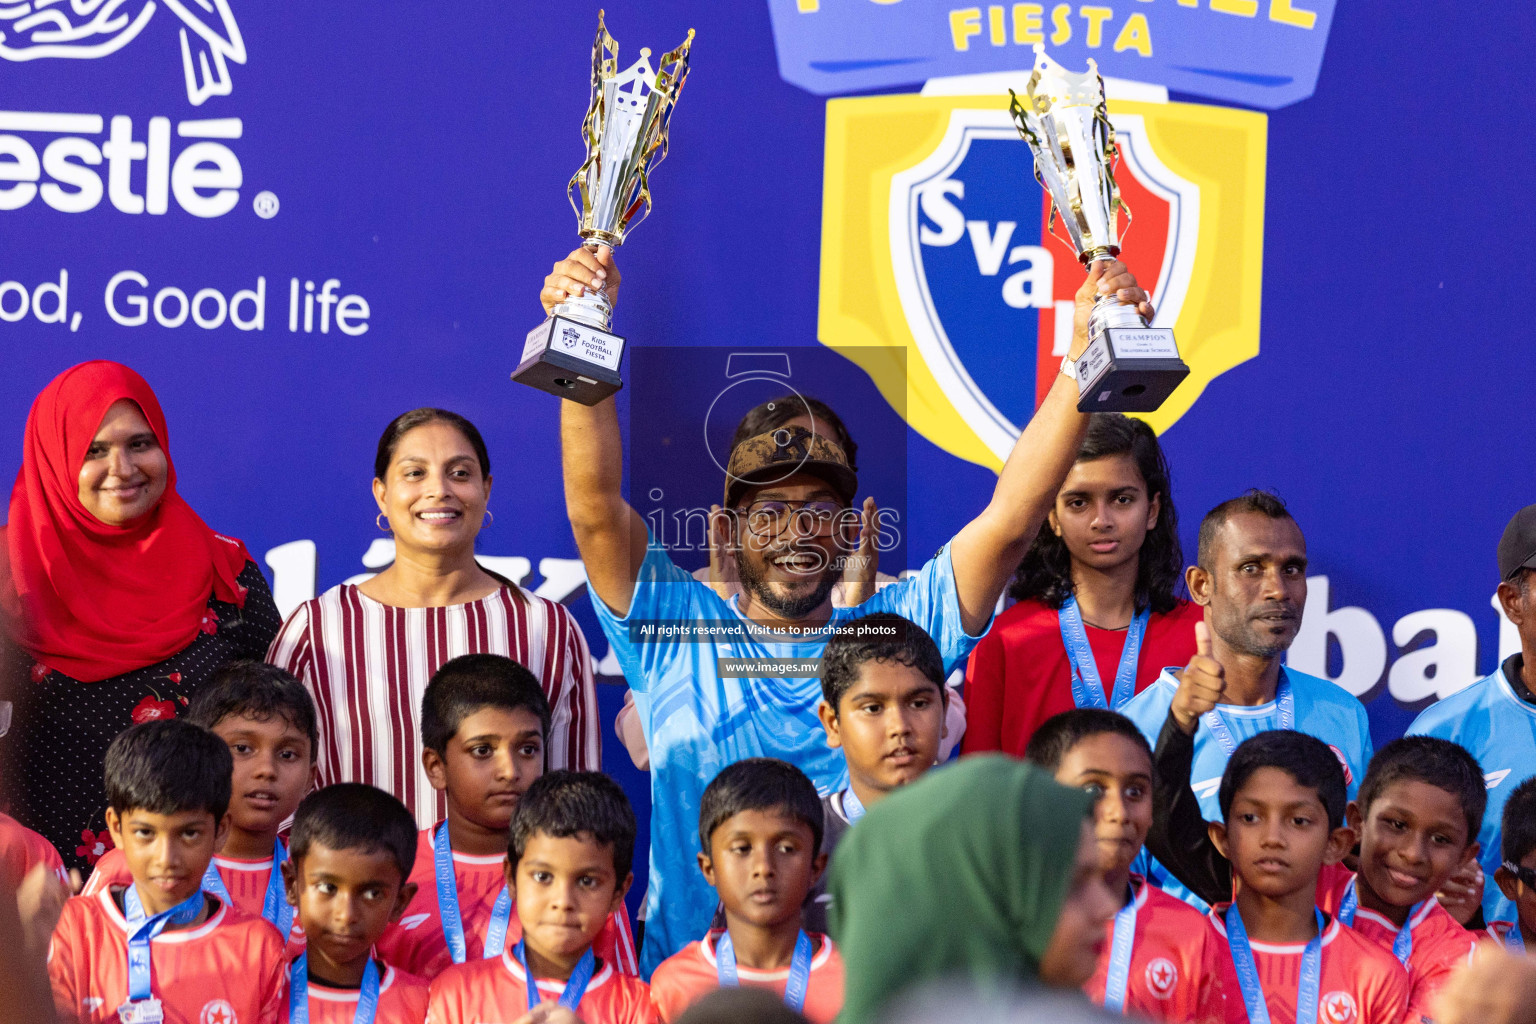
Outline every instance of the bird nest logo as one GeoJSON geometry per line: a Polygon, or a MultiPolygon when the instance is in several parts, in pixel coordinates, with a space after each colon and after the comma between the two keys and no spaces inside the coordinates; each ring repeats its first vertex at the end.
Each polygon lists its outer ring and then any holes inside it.
{"type": "Polygon", "coordinates": [[[193,106],[200,106],[211,97],[230,95],[233,85],[229,63],[244,65],[248,54],[228,0],[79,0],[0,0],[0,59],[21,62],[43,59],[93,60],[108,57],[136,40],[154,19],[161,5],[179,20],[180,55],[188,99],[193,106]]]}

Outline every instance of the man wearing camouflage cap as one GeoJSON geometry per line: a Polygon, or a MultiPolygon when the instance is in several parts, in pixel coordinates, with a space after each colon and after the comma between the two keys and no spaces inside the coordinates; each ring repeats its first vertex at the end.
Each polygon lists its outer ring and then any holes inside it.
{"type": "MultiPolygon", "coordinates": [[[[1010,454],[987,506],[912,577],[883,588],[856,609],[834,608],[830,597],[851,542],[844,521],[857,533],[856,476],[836,443],[791,425],[738,443],[729,457],[724,506],[732,517],[741,594],[731,602],[675,564],[622,494],[622,439],[612,398],[591,407],[561,402],[563,468],[567,508],[599,620],[635,697],[650,749],[652,801],[650,876],[642,966],[645,973],[707,930],[717,900],[696,866],[698,809],[704,787],[724,766],[755,755],[781,758],[803,769],[824,793],[846,786],[846,767],[839,752],[828,748],[816,712],[821,693],[817,677],[741,677],[721,674],[721,659],[818,659],[826,644],[825,628],[874,612],[893,612],[925,629],[938,645],[948,671],[967,654],[990,624],[994,606],[1049,510],[1082,442],[1089,417],[1076,411],[1079,394],[1075,380],[1058,378],[1010,454]],[[724,639],[643,639],[642,623],[724,623],[739,633],[724,639]]],[[[620,275],[605,247],[594,253],[580,248],[555,266],[539,296],[546,309],[589,288],[616,298],[620,275]]],[[[1147,296],[1121,262],[1096,266],[1078,294],[1070,362],[1087,346],[1087,318],[1096,296],[1113,292],[1151,318],[1147,296]]]]}

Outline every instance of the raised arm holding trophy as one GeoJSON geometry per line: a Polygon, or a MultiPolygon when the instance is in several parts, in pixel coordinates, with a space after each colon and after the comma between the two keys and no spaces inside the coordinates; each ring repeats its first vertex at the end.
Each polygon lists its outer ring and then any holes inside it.
{"type": "MultiPolygon", "coordinates": [[[[650,49],[642,49],[636,62],[620,74],[618,70],[618,44],[606,30],[601,10],[593,49],[592,94],[583,129],[588,155],[568,184],[568,196],[579,217],[579,233],[587,250],[621,246],[628,230],[645,218],[651,207],[649,175],[667,154],[669,120],[686,78],[694,32],[690,29],[684,43],[662,56],[656,69],[650,64],[650,49]]],[[[590,406],[623,387],[619,369],[626,339],[611,332],[612,305],[604,291],[595,290],[569,297],[554,308],[548,318],[528,334],[513,380],[590,406]]]]}
{"type": "MultiPolygon", "coordinates": [[[[1052,199],[1052,221],[1059,214],[1079,258],[1086,265],[1114,261],[1120,252],[1119,213],[1125,209],[1113,174],[1118,151],[1107,112],[1104,85],[1092,58],[1085,73],[1067,72],[1037,44],[1034,70],[1026,85],[1027,103],[1011,90],[1010,110],[1019,131],[1034,154],[1036,177],[1052,199]]],[[[1071,365],[1064,364],[1063,372],[1077,379],[1080,390],[1079,411],[1148,412],[1156,410],[1190,371],[1179,357],[1171,328],[1150,326],[1134,307],[1122,303],[1113,294],[1100,296],[1089,320],[1089,348],[1071,365]]]]}

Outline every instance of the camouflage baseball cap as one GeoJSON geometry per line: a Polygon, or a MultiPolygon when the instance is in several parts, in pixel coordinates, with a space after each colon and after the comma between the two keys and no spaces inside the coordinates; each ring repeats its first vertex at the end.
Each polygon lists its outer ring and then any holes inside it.
{"type": "Polygon", "coordinates": [[[811,474],[825,481],[847,502],[851,502],[857,492],[857,473],[849,467],[845,453],[836,443],[801,426],[786,426],[745,439],[733,448],[728,464],[724,508],[734,508],[746,490],[784,480],[798,473],[811,474]]]}

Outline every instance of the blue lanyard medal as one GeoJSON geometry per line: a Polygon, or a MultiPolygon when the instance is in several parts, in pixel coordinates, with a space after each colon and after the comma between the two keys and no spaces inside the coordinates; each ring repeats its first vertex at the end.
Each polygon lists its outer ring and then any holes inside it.
{"type": "MultiPolygon", "coordinates": [[[[434,838],[434,871],[441,922],[448,949],[454,964],[464,964],[467,959],[467,948],[458,899],[457,882],[446,821],[438,830],[434,838]]],[[[504,951],[512,907],[511,895],[504,885],[494,904],[481,958],[489,959],[500,955],[504,951]]]]}
{"type": "MultiPolygon", "coordinates": [[[[1279,717],[1278,729],[1287,731],[1295,729],[1295,701],[1294,692],[1284,668],[1281,668],[1276,695],[1276,701],[1279,717]]],[[[1201,716],[1201,722],[1210,732],[1228,757],[1234,753],[1238,745],[1218,709],[1212,709],[1201,716]]]]}
{"type": "MultiPolygon", "coordinates": [[[[578,962],[557,1001],[559,1005],[575,1012],[595,972],[595,956],[589,947],[578,962]]],[[[527,1008],[531,1011],[541,1002],[536,979],[529,968],[524,941],[520,940],[514,947],[514,952],[523,971],[527,997],[527,1008]]]]}
{"type": "Polygon", "coordinates": [[[129,926],[127,945],[128,1000],[118,1011],[121,1024],[156,1024],[165,1018],[161,1002],[152,996],[151,941],[170,925],[183,926],[192,923],[203,909],[205,897],[201,889],[178,905],[151,917],[147,916],[135,886],[131,883],[123,893],[124,914],[129,926]]]}
{"type": "Polygon", "coordinates": [[[1064,645],[1069,658],[1074,705],[1079,708],[1094,708],[1119,711],[1133,697],[1140,650],[1151,610],[1145,608],[1134,617],[1128,629],[1114,683],[1108,702],[1075,597],[1069,597],[1057,614],[1064,645]]]}
{"type": "MultiPolygon", "coordinates": [[[[808,991],[812,962],[812,944],[807,934],[802,929],[797,937],[784,997],[784,1003],[797,1013],[802,1012],[808,991]]],[[[733,988],[740,986],[733,946],[729,933],[725,931],[717,941],[715,952],[718,982],[722,988],[733,988]]]]}
{"type": "MultiPolygon", "coordinates": [[[[1422,901],[1410,908],[1407,920],[1394,939],[1392,950],[1393,954],[1402,965],[1407,969],[1413,948],[1412,927],[1413,921],[1427,901],[1422,901]]],[[[1358,899],[1355,879],[1350,879],[1337,914],[1339,921],[1346,926],[1352,926],[1358,906],[1358,899]]]]}
{"type": "Polygon", "coordinates": [[[849,787],[842,792],[842,808],[846,819],[850,825],[856,824],[866,813],[866,809],[850,785],[849,787]]]}
{"type": "Polygon", "coordinates": [[[1521,930],[1520,924],[1516,920],[1510,927],[1503,937],[1503,942],[1507,950],[1515,955],[1525,957],[1528,953],[1521,930]]]}
{"type": "MultiPolygon", "coordinates": [[[[307,966],[307,953],[302,953],[292,962],[290,974],[289,1015],[290,1024],[309,1024],[309,1010],[307,992],[308,979],[307,966]]],[[[372,1024],[376,1017],[380,994],[380,977],[375,961],[370,957],[364,971],[357,1005],[353,1019],[354,1024],[372,1024]]]]}
{"type": "MultiPolygon", "coordinates": [[[[1250,1024],[1270,1024],[1271,1020],[1247,935],[1235,902],[1228,909],[1225,922],[1231,957],[1250,1024]]],[[[1296,1024],[1316,1024],[1318,1015],[1321,977],[1321,952],[1325,918],[1320,910],[1314,910],[1318,933],[1307,943],[1303,954],[1296,1006],[1296,1024]]]]}
{"type": "MultiPolygon", "coordinates": [[[[295,908],[287,902],[283,885],[281,866],[288,858],[287,851],[280,839],[275,841],[271,871],[263,902],[262,916],[277,929],[286,942],[290,938],[295,908]]],[[[213,894],[226,905],[232,905],[232,901],[215,861],[210,861],[201,885],[203,891],[213,894]]]]}
{"type": "Polygon", "coordinates": [[[1114,917],[1110,960],[1106,978],[1104,1009],[1123,1015],[1133,949],[1137,915],[1137,899],[1133,889],[1130,900],[1114,917]]]}

